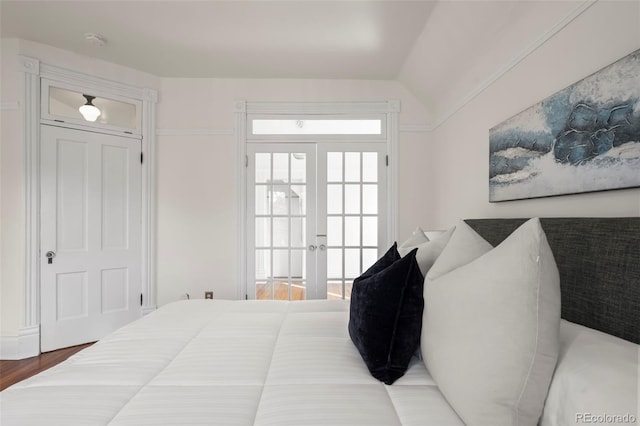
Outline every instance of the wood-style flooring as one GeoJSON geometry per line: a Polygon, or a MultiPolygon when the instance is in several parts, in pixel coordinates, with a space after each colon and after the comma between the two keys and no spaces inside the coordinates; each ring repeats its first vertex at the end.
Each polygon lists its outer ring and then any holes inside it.
{"type": "MultiPolygon", "coordinates": [[[[304,286],[296,284],[291,285],[290,300],[289,297],[289,285],[285,282],[274,282],[273,294],[270,287],[268,284],[256,284],[256,300],[288,300],[297,301],[306,299],[306,290],[304,286]]],[[[329,283],[327,286],[327,299],[332,300],[342,299],[342,284],[333,284],[329,283]]],[[[351,285],[349,284],[346,289],[346,299],[349,300],[351,295],[351,285]]]]}
{"type": "Polygon", "coordinates": [[[65,360],[72,355],[92,345],[94,343],[90,343],[82,345],[75,346],[41,354],[41,355],[21,360],[0,360],[0,391],[1,391],[12,385],[28,378],[40,372],[48,369],[56,365],[65,360]]]}

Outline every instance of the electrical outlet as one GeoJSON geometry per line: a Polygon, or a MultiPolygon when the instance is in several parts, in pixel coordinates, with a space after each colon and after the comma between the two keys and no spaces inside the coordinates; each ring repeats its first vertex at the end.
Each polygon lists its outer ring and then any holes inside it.
{"type": "Polygon", "coordinates": [[[205,299],[213,299],[213,291],[206,291],[205,294],[205,299]]]}

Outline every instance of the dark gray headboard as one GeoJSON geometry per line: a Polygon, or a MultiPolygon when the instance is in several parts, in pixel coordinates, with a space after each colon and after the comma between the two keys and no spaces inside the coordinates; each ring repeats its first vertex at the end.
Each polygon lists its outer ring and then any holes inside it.
{"type": "MultiPolygon", "coordinates": [[[[640,344],[640,218],[541,218],[541,223],[555,258],[560,273],[562,301],[562,318],[640,344]]],[[[467,219],[467,223],[492,245],[496,246],[528,219],[467,219]]]]}

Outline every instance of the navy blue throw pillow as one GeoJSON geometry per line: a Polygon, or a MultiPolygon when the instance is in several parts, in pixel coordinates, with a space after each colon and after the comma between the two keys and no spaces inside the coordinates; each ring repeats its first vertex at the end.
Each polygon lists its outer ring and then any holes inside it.
{"type": "Polygon", "coordinates": [[[392,263],[385,268],[368,275],[369,270],[355,280],[353,286],[350,305],[349,334],[370,372],[377,379],[389,385],[405,374],[411,358],[419,346],[422,323],[422,315],[424,307],[423,292],[424,279],[415,258],[418,249],[414,249],[408,254],[392,263]]]}

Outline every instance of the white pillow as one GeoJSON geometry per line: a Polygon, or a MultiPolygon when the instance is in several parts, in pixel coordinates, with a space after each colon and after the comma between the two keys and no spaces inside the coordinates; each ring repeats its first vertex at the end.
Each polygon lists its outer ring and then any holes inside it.
{"type": "Polygon", "coordinates": [[[424,232],[421,227],[417,227],[412,234],[408,239],[398,246],[398,249],[409,247],[414,247],[418,245],[429,241],[429,239],[424,232]]]}
{"type": "Polygon", "coordinates": [[[473,229],[461,219],[456,225],[448,243],[440,255],[441,260],[435,262],[427,274],[427,279],[433,280],[450,271],[466,264],[479,257],[494,247],[476,233],[473,229]]]}
{"type": "Polygon", "coordinates": [[[640,345],[561,319],[560,328],[560,353],[545,405],[540,426],[562,426],[591,423],[604,424],[632,424],[639,419],[638,406],[638,391],[640,345]],[[610,419],[589,417],[611,415],[610,419]]]}
{"type": "Polygon", "coordinates": [[[466,227],[460,227],[460,235],[452,238],[445,251],[455,251],[436,260],[435,271],[450,271],[425,282],[425,314],[423,320],[421,348],[425,364],[444,396],[467,425],[503,425],[534,426],[540,418],[558,354],[558,338],[560,315],[560,297],[559,274],[551,251],[538,219],[530,219],[497,247],[459,267],[460,261],[454,254],[457,249],[465,257],[471,257],[480,252],[476,236],[468,237],[474,231],[466,227]]]}
{"type": "Polygon", "coordinates": [[[424,277],[432,266],[447,244],[455,228],[452,228],[447,231],[433,240],[429,241],[429,240],[418,244],[412,245],[404,243],[398,249],[399,254],[403,257],[413,250],[414,248],[418,248],[416,255],[416,260],[419,266],[421,272],[424,277]]]}

